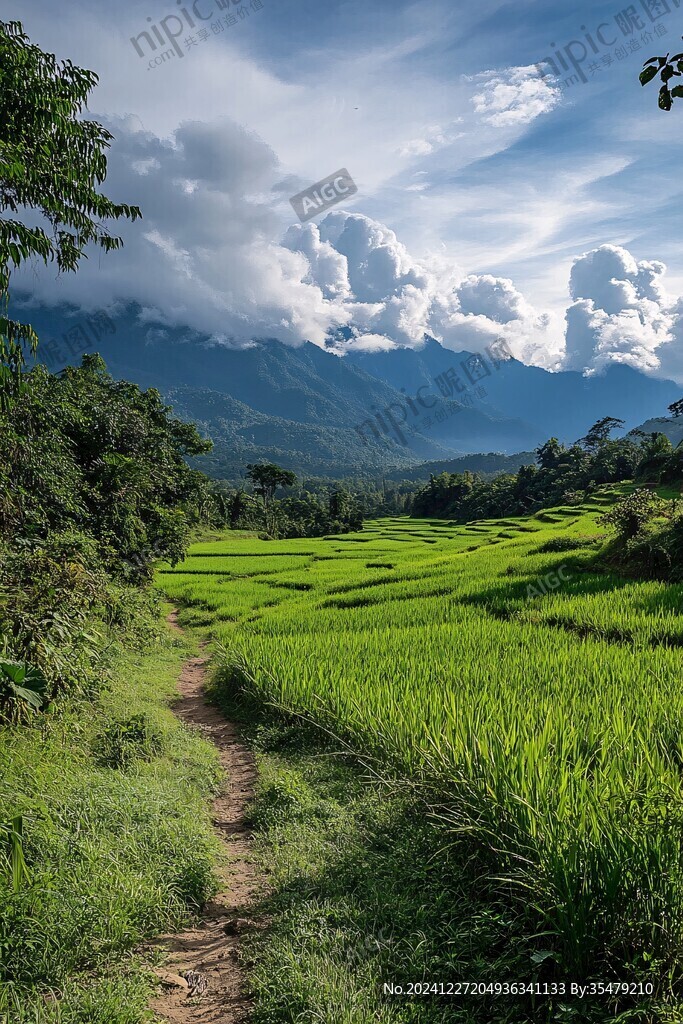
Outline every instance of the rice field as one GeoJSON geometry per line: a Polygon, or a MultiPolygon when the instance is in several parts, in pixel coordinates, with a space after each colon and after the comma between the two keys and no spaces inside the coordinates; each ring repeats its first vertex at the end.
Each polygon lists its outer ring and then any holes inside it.
{"type": "Polygon", "coordinates": [[[601,532],[596,520],[613,498],[607,492],[585,505],[546,510],[534,516],[457,525],[443,520],[382,519],[368,523],[361,533],[312,540],[268,541],[238,535],[194,546],[184,564],[159,571],[158,586],[188,610],[194,624],[206,626],[226,654],[226,672],[247,685],[264,701],[318,722],[388,776],[410,779],[447,822],[453,842],[470,843],[490,876],[499,880],[501,900],[528,920],[530,950],[538,952],[536,976],[653,982],[657,998],[668,1001],[681,972],[683,949],[683,687],[683,586],[627,580],[591,569],[601,532]]]}

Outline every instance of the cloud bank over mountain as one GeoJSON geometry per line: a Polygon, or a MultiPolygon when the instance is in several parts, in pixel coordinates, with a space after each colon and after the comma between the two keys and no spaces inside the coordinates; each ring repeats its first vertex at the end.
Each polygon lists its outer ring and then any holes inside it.
{"type": "Polygon", "coordinates": [[[574,301],[567,311],[565,367],[571,369],[589,368],[597,372],[611,362],[623,363],[648,372],[664,371],[664,376],[674,372],[676,331],[680,331],[680,315],[673,298],[667,295],[664,285],[665,264],[660,261],[638,261],[624,247],[604,245],[576,259],[572,268],[570,279],[570,293],[574,301]]]}
{"type": "Polygon", "coordinates": [[[536,308],[508,277],[469,272],[436,255],[415,258],[389,227],[365,215],[336,210],[320,222],[283,228],[282,210],[288,187],[275,152],[258,136],[230,120],[183,122],[169,138],[160,138],[131,117],[111,123],[117,142],[111,156],[107,191],[114,199],[137,203],[143,209],[144,221],[120,226],[125,250],[85,261],[77,276],[65,277],[34,269],[17,276],[16,283],[46,305],[69,301],[86,308],[137,302],[150,322],[187,327],[224,344],[239,348],[269,336],[296,347],[306,341],[343,353],[345,347],[368,352],[397,346],[420,347],[428,334],[453,350],[481,351],[496,338],[504,338],[519,360],[553,369],[568,368],[597,372],[615,361],[655,374],[683,379],[683,302],[665,291],[663,262],[638,260],[625,248],[607,243],[573,259],[565,326],[557,315],[536,308]]]}

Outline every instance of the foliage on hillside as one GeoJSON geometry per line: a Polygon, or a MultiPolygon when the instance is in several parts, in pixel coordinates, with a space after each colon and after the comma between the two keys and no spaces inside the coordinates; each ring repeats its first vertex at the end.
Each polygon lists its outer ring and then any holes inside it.
{"type": "MultiPolygon", "coordinates": [[[[215,442],[211,453],[198,459],[194,465],[214,478],[232,480],[240,476],[246,463],[262,459],[272,460],[299,473],[338,476],[362,470],[379,473],[384,465],[410,466],[417,460],[417,454],[388,437],[380,444],[366,444],[349,423],[332,421],[330,417],[312,422],[298,422],[292,414],[258,411],[233,397],[211,389],[176,386],[165,389],[165,396],[178,416],[196,422],[215,442]]],[[[298,408],[307,408],[310,404],[308,392],[302,386],[296,402],[298,408]]],[[[235,379],[235,374],[227,368],[224,373],[229,383],[235,379]]],[[[425,455],[429,453],[429,442],[424,440],[425,455]]],[[[237,388],[240,382],[238,378],[233,386],[237,388]]],[[[267,394],[265,382],[262,389],[267,394]]]]}
{"type": "Polygon", "coordinates": [[[404,514],[411,509],[414,484],[409,480],[391,482],[382,477],[376,479],[355,475],[332,480],[327,478],[305,476],[286,488],[279,488],[272,503],[271,516],[266,516],[264,506],[248,483],[243,480],[233,482],[217,481],[216,488],[224,502],[226,511],[226,521],[233,529],[254,530],[275,537],[314,537],[360,529],[364,520],[384,515],[404,514]]]}
{"type": "Polygon", "coordinates": [[[683,447],[674,448],[662,433],[642,434],[613,439],[608,435],[619,422],[607,417],[594,425],[586,436],[570,446],[563,445],[555,438],[551,438],[536,450],[537,464],[521,466],[516,474],[503,474],[488,482],[470,473],[458,474],[444,473],[431,477],[429,483],[417,491],[413,504],[413,514],[420,516],[443,516],[464,522],[481,518],[532,513],[542,508],[560,504],[578,504],[602,485],[633,479],[650,484],[665,483],[683,478],[683,447]]]}
{"type": "Polygon", "coordinates": [[[342,487],[327,486],[326,493],[299,487],[298,493],[275,498],[268,507],[255,496],[241,489],[230,492],[225,499],[229,525],[234,529],[258,530],[265,537],[316,537],[331,533],[345,534],[351,530],[362,529],[364,505],[357,496],[351,494],[342,487]]]}
{"type": "MultiPolygon", "coordinates": [[[[16,400],[0,416],[0,650],[6,659],[31,664],[47,679],[46,700],[90,678],[96,669],[98,644],[92,623],[98,619],[121,628],[134,619],[136,596],[127,587],[150,579],[152,563],[161,557],[175,563],[182,557],[192,528],[198,524],[222,522],[220,501],[205,476],[187,467],[186,456],[206,451],[211,446],[189,425],[172,418],[155,390],[142,391],[134,385],[112,380],[98,356],[85,356],[81,368],[70,368],[55,377],[39,366],[24,377],[16,400]]],[[[0,689],[0,717],[18,702],[4,700],[0,689]]]]}

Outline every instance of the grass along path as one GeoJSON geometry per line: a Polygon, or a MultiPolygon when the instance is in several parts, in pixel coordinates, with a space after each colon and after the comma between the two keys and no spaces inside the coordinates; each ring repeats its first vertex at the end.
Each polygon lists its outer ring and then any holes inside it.
{"type": "MultiPolygon", "coordinates": [[[[213,825],[224,852],[220,890],[204,908],[198,922],[181,932],[161,937],[154,943],[171,954],[163,969],[157,972],[162,981],[162,992],[152,1003],[153,1010],[162,1018],[174,1024],[235,1024],[247,1019],[249,1008],[238,953],[241,932],[250,925],[249,910],[261,883],[251,850],[251,834],[246,822],[246,808],[253,796],[256,774],[253,756],[240,740],[236,727],[225,719],[218,709],[206,703],[207,659],[200,656],[189,659],[184,665],[179,682],[181,699],[174,709],[183,724],[202,731],[203,736],[217,748],[225,781],[212,806],[213,825]]],[[[181,633],[175,611],[167,619],[172,632],[181,633]]]]}
{"type": "Polygon", "coordinates": [[[192,638],[171,633],[153,615],[130,631],[107,634],[108,654],[99,685],[75,692],[30,728],[4,728],[0,745],[0,822],[21,813],[24,823],[24,854],[31,875],[15,890],[6,874],[0,871],[0,1024],[138,1024],[149,1019],[147,1008],[154,984],[144,946],[153,936],[180,928],[215,892],[216,843],[207,806],[220,781],[216,750],[197,733],[186,729],[169,708],[177,699],[178,677],[184,662],[199,652],[192,638]]]}

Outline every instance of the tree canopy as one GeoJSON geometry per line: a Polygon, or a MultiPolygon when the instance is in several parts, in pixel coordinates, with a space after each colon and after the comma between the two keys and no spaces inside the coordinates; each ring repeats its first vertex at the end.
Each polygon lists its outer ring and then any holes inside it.
{"type": "Polygon", "coordinates": [[[138,207],[112,201],[98,191],[107,174],[106,151],[113,137],[100,123],[80,117],[99,76],[43,51],[27,39],[20,22],[0,22],[0,401],[6,404],[11,385],[18,379],[27,351],[35,352],[39,340],[30,325],[9,319],[10,273],[26,261],[37,258],[46,264],[54,261],[60,271],[74,271],[91,243],[107,251],[121,247],[121,237],[111,235],[102,222],[126,217],[134,220],[142,215],[138,207]],[[43,216],[40,223],[26,223],[37,213],[43,216]]]}
{"type": "Polygon", "coordinates": [[[256,493],[262,497],[264,505],[268,506],[278,487],[291,486],[296,483],[296,475],[291,471],[282,468],[273,463],[265,463],[261,464],[247,464],[247,477],[252,481],[256,493]]]}
{"type": "Polygon", "coordinates": [[[562,504],[578,504],[601,485],[632,479],[651,484],[679,480],[683,474],[683,448],[675,450],[664,434],[635,432],[617,439],[610,438],[611,429],[623,426],[623,421],[606,416],[593,425],[585,437],[567,447],[553,437],[536,449],[537,466],[521,466],[517,474],[502,474],[489,481],[467,474],[442,473],[416,492],[412,509],[414,515],[451,517],[461,521],[529,513],[545,507],[562,504]]]}
{"type": "Polygon", "coordinates": [[[25,376],[24,397],[0,415],[0,544],[22,538],[24,543],[39,544],[54,534],[83,534],[96,542],[99,557],[112,573],[132,580],[148,574],[155,559],[179,560],[183,555],[190,525],[211,515],[211,489],[207,478],[187,465],[185,458],[209,451],[212,445],[198,434],[194,426],[175,419],[155,389],[142,391],[132,383],[113,380],[99,355],[85,355],[80,368],[70,367],[55,377],[39,365],[25,376]]]}

